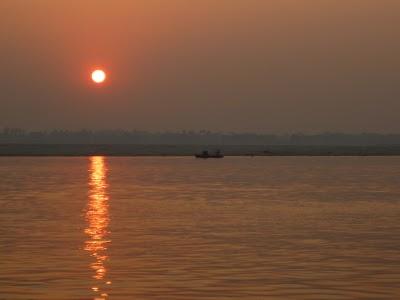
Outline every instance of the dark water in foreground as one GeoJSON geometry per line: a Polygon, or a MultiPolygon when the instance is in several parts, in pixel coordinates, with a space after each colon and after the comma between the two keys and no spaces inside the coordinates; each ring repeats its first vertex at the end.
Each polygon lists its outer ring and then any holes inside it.
{"type": "Polygon", "coordinates": [[[400,157],[372,158],[292,157],[229,158],[213,161],[196,160],[192,158],[92,158],[0,158],[0,299],[280,299],[400,299],[400,157]]]}

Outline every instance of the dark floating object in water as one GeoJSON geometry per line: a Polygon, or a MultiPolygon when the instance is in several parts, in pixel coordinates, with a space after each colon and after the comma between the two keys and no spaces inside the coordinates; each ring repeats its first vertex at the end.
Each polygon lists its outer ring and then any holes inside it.
{"type": "Polygon", "coordinates": [[[224,158],[224,155],[220,152],[222,151],[218,150],[213,154],[210,154],[209,151],[204,151],[200,154],[196,154],[195,157],[198,158],[208,159],[209,158],[224,158]]]}

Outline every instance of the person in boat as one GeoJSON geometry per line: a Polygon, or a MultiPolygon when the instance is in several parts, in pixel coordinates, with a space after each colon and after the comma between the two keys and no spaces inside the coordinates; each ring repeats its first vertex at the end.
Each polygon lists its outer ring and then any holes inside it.
{"type": "Polygon", "coordinates": [[[196,157],[199,158],[222,158],[224,157],[220,150],[218,150],[214,153],[216,154],[210,154],[209,151],[202,151],[202,153],[201,154],[197,154],[196,157]]]}

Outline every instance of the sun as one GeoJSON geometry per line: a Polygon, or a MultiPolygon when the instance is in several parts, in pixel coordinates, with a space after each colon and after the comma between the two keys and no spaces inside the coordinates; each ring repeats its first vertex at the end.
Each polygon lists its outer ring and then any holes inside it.
{"type": "Polygon", "coordinates": [[[94,83],[98,84],[103,83],[106,79],[106,74],[103,70],[99,69],[92,71],[91,77],[94,83]]]}

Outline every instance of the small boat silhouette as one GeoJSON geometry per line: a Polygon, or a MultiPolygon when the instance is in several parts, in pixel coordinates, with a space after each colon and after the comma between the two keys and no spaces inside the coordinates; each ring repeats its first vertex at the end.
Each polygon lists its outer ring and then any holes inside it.
{"type": "Polygon", "coordinates": [[[202,151],[202,153],[198,154],[195,155],[196,158],[201,158],[205,159],[212,158],[224,158],[224,155],[220,152],[222,151],[218,150],[213,154],[210,154],[209,151],[202,151]]]}

